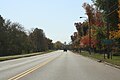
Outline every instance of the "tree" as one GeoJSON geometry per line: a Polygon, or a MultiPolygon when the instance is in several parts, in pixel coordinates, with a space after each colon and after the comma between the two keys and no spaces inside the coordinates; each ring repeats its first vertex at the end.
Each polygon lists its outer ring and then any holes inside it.
{"type": "MultiPolygon", "coordinates": [[[[89,45],[89,35],[85,35],[87,36],[83,36],[80,41],[80,45],[83,47],[88,47],[89,45]]],[[[94,48],[96,47],[97,41],[96,39],[92,38],[91,41],[91,47],[94,48]]]]}
{"type": "Polygon", "coordinates": [[[48,49],[50,50],[54,49],[54,46],[51,39],[47,38],[46,38],[48,49]]]}
{"type": "Polygon", "coordinates": [[[92,0],[95,5],[96,5],[99,10],[103,11],[104,15],[102,15],[106,18],[104,18],[107,23],[108,21],[106,20],[109,20],[110,25],[109,23],[110,30],[114,30],[118,29],[118,25],[119,21],[118,14],[117,9],[118,11],[118,0],[92,0]]]}
{"type": "MultiPolygon", "coordinates": [[[[119,42],[120,40],[118,39],[119,33],[119,24],[118,26],[119,22],[119,15],[118,17],[119,11],[118,12],[119,7],[118,4],[119,6],[119,2],[118,1],[120,0],[93,0],[94,4],[101,10],[103,11],[104,15],[103,15],[105,19],[105,21],[107,24],[106,23],[107,31],[107,36],[106,34],[107,39],[116,40],[116,42],[119,42]]],[[[110,48],[109,45],[107,47],[108,51],[107,55],[108,53],[108,59],[110,57],[109,48],[110,48]]]]}
{"type": "Polygon", "coordinates": [[[13,23],[9,20],[2,19],[4,18],[0,15],[0,56],[6,56],[11,55],[24,54],[32,52],[36,52],[43,51],[50,49],[54,48],[53,47],[53,45],[52,40],[46,37],[45,34],[42,29],[35,28],[32,32],[29,33],[31,34],[27,34],[23,26],[20,24],[16,22],[13,23]]]}
{"type": "Polygon", "coordinates": [[[11,23],[9,29],[8,27],[8,31],[9,35],[8,33],[9,46],[8,50],[10,53],[11,54],[23,54],[21,53],[26,51],[28,46],[27,45],[28,40],[27,42],[27,36],[25,32],[23,26],[22,28],[21,24],[17,23],[11,23]]]}
{"type": "Polygon", "coordinates": [[[42,29],[35,28],[33,32],[31,33],[30,33],[29,37],[31,41],[33,48],[34,53],[35,52],[44,51],[47,49],[47,44],[45,35],[42,29]]]}
{"type": "Polygon", "coordinates": [[[7,29],[4,25],[5,21],[1,15],[0,16],[0,55],[5,55],[1,53],[4,53],[8,51],[6,51],[7,39],[7,32],[6,31],[7,29]]]}
{"type": "Polygon", "coordinates": [[[27,37],[28,37],[25,32],[23,26],[22,28],[21,24],[17,23],[13,23],[9,20],[4,20],[1,16],[0,21],[1,22],[0,25],[1,25],[0,28],[0,51],[1,55],[0,53],[1,56],[9,55],[18,54],[22,54],[24,51],[24,53],[27,52],[28,45],[26,44],[28,44],[27,37]]]}
{"type": "Polygon", "coordinates": [[[55,42],[54,45],[55,49],[59,50],[57,49],[63,49],[63,43],[59,41],[55,42]]]}

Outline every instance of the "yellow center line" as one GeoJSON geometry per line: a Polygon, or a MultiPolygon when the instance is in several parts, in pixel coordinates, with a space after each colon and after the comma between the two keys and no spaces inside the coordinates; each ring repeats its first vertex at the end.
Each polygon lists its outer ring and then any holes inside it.
{"type": "Polygon", "coordinates": [[[50,62],[59,57],[60,56],[54,58],[50,58],[46,61],[31,68],[19,74],[17,74],[17,75],[13,77],[8,79],[9,80],[17,80],[25,76],[38,69],[50,62]]]}

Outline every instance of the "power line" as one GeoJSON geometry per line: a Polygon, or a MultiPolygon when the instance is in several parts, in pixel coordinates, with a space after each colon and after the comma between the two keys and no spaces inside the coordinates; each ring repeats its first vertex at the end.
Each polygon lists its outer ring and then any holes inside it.
{"type": "Polygon", "coordinates": [[[118,4],[116,3],[111,7],[110,8],[110,9],[114,7],[114,6],[118,4]]]}
{"type": "Polygon", "coordinates": [[[119,9],[119,7],[115,9],[111,12],[106,15],[108,16],[112,14],[112,13],[119,9]]]}

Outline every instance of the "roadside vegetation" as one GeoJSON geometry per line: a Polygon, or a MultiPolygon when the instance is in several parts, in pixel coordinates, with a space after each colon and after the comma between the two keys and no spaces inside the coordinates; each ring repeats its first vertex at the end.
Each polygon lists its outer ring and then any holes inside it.
{"type": "MultiPolygon", "coordinates": [[[[38,28],[31,29],[30,31],[25,30],[25,28],[20,24],[16,22],[13,22],[8,19],[8,20],[3,18],[0,14],[0,57],[1,57],[6,56],[10,56],[10,57],[14,55],[21,55],[21,56],[25,54],[32,55],[29,53],[45,52],[50,50],[54,50],[61,49],[62,46],[63,48],[63,43],[62,43],[59,41],[58,41],[54,43],[52,41],[50,38],[47,38],[43,30],[38,28]]],[[[6,57],[5,58],[6,59],[8,58],[9,60],[9,57],[6,58],[6,57]]],[[[2,60],[2,58],[0,58],[1,60],[2,60]]],[[[12,58],[14,58],[13,56],[12,58]]],[[[4,59],[3,57],[3,61],[4,59]]]]}
{"type": "Polygon", "coordinates": [[[32,31],[26,31],[22,25],[16,22],[12,22],[9,20],[4,19],[0,14],[0,56],[9,56],[13,55],[26,54],[30,53],[41,52],[49,50],[52,50],[53,49],[53,45],[52,40],[46,37],[44,31],[41,29],[36,28],[31,30],[32,31]]]}
{"type": "MultiPolygon", "coordinates": [[[[115,65],[120,66],[120,56],[113,56],[112,59],[108,59],[106,58],[105,60],[104,55],[105,54],[92,53],[92,55],[88,55],[90,54],[86,51],[82,51],[82,52],[78,54],[82,55],[86,57],[89,57],[95,59],[99,60],[97,61],[101,60],[101,61],[110,63],[115,65]]],[[[107,56],[107,55],[106,54],[106,56],[107,56]]]]}
{"type": "Polygon", "coordinates": [[[74,35],[71,35],[71,39],[72,41],[70,45],[71,50],[82,53],[79,53],[85,56],[92,57],[98,59],[105,60],[103,61],[109,62],[113,64],[119,65],[120,67],[120,22],[120,0],[92,0],[93,4],[83,3],[83,7],[85,10],[85,12],[86,16],[78,16],[80,19],[85,18],[87,19],[83,22],[75,22],[74,25],[77,31],[72,34],[74,35]],[[80,52],[82,51],[87,51],[87,54],[86,52],[80,52]]]}

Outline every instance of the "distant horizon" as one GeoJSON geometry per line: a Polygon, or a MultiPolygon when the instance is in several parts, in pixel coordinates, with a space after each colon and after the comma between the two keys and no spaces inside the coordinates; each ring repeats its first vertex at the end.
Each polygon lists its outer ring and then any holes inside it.
{"type": "Polygon", "coordinates": [[[0,16],[1,15],[4,19],[9,19],[13,22],[17,22],[21,24],[25,29],[26,30],[30,30],[32,28],[36,28],[43,29],[44,32],[46,36],[47,37],[53,40],[53,42],[60,41],[63,43],[65,42],[69,43],[71,41],[70,37],[76,30],[73,23],[83,21],[86,19],[81,19],[78,17],[82,16],[86,16],[85,13],[85,11],[82,6],[83,3],[86,2],[91,4],[92,3],[91,0],[76,0],[72,1],[68,0],[62,0],[58,1],[54,0],[49,1],[47,0],[42,1],[36,0],[28,0],[30,1],[24,0],[18,0],[20,1],[13,0],[11,1],[5,0],[0,3],[1,10],[0,8],[1,12],[0,16]]]}

